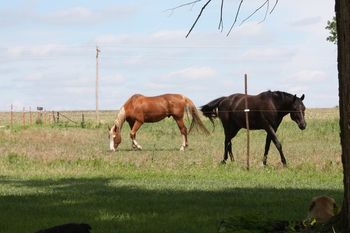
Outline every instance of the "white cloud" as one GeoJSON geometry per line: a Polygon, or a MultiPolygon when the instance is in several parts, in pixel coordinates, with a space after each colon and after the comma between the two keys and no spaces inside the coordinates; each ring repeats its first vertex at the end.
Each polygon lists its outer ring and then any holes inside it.
{"type": "Polygon", "coordinates": [[[93,22],[94,20],[98,20],[100,16],[96,11],[93,11],[85,7],[79,6],[71,8],[70,8],[59,11],[53,12],[44,16],[40,16],[43,20],[51,22],[60,23],[65,23],[69,22],[76,23],[84,23],[93,22]]]}
{"type": "Polygon", "coordinates": [[[95,92],[95,89],[92,87],[65,87],[62,89],[62,93],[65,93],[71,95],[71,94],[76,95],[90,95],[95,92]]]}
{"type": "Polygon", "coordinates": [[[30,73],[25,76],[24,76],[23,80],[30,81],[39,81],[43,79],[44,79],[44,74],[39,72],[32,72],[34,73],[30,73]]]}
{"type": "Polygon", "coordinates": [[[78,55],[87,54],[88,50],[82,46],[77,47],[60,44],[45,44],[41,45],[37,45],[19,46],[15,46],[7,48],[6,52],[7,54],[10,58],[27,57],[31,57],[35,58],[42,57],[47,57],[62,56],[67,55],[71,56],[78,55]]]}
{"type": "Polygon", "coordinates": [[[159,46],[163,45],[174,46],[178,46],[180,42],[183,45],[192,41],[190,40],[186,40],[185,36],[186,32],[182,31],[175,30],[173,31],[158,31],[147,35],[123,34],[114,35],[112,34],[101,35],[96,38],[96,43],[103,45],[109,45],[113,44],[117,45],[136,46],[143,46],[141,47],[150,46],[159,46]]]}
{"type": "Polygon", "coordinates": [[[183,79],[198,80],[202,80],[206,78],[211,78],[215,77],[217,73],[213,68],[209,67],[191,67],[184,69],[169,73],[164,77],[167,79],[183,79]]]}
{"type": "Polygon", "coordinates": [[[299,86],[294,86],[287,88],[287,92],[292,93],[296,93],[300,95],[309,91],[310,90],[309,86],[303,85],[305,86],[301,85],[299,86]]]}
{"type": "Polygon", "coordinates": [[[149,88],[155,90],[164,90],[175,89],[179,87],[179,86],[174,84],[164,83],[163,83],[152,82],[147,84],[147,88],[149,88]]]}
{"type": "Polygon", "coordinates": [[[133,15],[137,10],[137,6],[131,6],[111,7],[100,9],[94,9],[82,6],[78,6],[74,7],[68,8],[65,9],[38,16],[39,19],[45,22],[60,24],[72,23],[81,24],[85,24],[98,23],[106,21],[113,19],[124,18],[133,15]]]}
{"type": "Polygon", "coordinates": [[[253,37],[261,35],[265,33],[264,29],[264,25],[257,22],[246,22],[236,29],[237,30],[233,32],[231,36],[247,37],[253,37]]]}
{"type": "Polygon", "coordinates": [[[159,42],[159,41],[163,41],[167,42],[167,41],[176,39],[177,40],[179,39],[184,40],[185,38],[185,31],[175,30],[169,30],[165,31],[159,31],[152,34],[150,39],[153,41],[155,40],[159,42]]]}
{"type": "Polygon", "coordinates": [[[285,81],[288,82],[307,83],[313,83],[323,81],[327,79],[327,75],[324,71],[320,70],[303,70],[289,76],[285,81]]]}
{"type": "Polygon", "coordinates": [[[260,48],[256,49],[249,49],[245,52],[243,53],[242,58],[249,61],[258,61],[256,60],[263,62],[269,61],[273,61],[277,62],[286,61],[290,60],[293,56],[294,52],[289,49],[269,48],[260,48]]]}
{"type": "Polygon", "coordinates": [[[30,9],[18,8],[5,11],[4,10],[0,11],[0,15],[4,16],[4,21],[0,22],[0,25],[7,26],[13,26],[17,24],[37,23],[52,24],[69,24],[69,26],[76,24],[80,25],[83,24],[91,25],[92,24],[104,22],[113,19],[118,19],[128,17],[135,14],[138,10],[139,7],[136,5],[127,4],[123,6],[110,6],[99,9],[91,8],[92,7],[79,6],[69,7],[62,9],[44,13],[37,11],[34,7],[30,9]]]}
{"type": "Polygon", "coordinates": [[[319,24],[321,23],[322,19],[320,16],[315,16],[313,17],[308,17],[299,19],[292,22],[291,23],[292,26],[299,27],[304,27],[312,25],[319,24]]]}
{"type": "Polygon", "coordinates": [[[101,84],[107,87],[111,87],[122,84],[127,81],[126,77],[120,74],[109,74],[105,76],[101,76],[100,79],[101,84]]]}

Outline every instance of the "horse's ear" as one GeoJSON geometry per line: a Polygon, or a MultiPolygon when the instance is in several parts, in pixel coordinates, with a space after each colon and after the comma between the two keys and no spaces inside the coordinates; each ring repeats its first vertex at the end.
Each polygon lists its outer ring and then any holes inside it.
{"type": "Polygon", "coordinates": [[[305,96],[304,94],[299,98],[303,101],[304,100],[305,96]]]}
{"type": "Polygon", "coordinates": [[[293,102],[295,102],[297,98],[297,97],[296,93],[293,97],[293,102]]]}

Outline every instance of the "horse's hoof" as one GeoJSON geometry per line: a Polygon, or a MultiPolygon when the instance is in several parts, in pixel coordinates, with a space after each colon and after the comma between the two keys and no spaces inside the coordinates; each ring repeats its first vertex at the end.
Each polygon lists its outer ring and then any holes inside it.
{"type": "Polygon", "coordinates": [[[133,150],[142,150],[142,147],[139,145],[135,145],[133,144],[132,146],[133,150]]]}
{"type": "Polygon", "coordinates": [[[185,151],[185,146],[181,146],[180,149],[180,151],[185,151]]]}
{"type": "Polygon", "coordinates": [[[221,165],[225,165],[226,163],[225,159],[224,161],[223,159],[220,163],[221,165]]]}

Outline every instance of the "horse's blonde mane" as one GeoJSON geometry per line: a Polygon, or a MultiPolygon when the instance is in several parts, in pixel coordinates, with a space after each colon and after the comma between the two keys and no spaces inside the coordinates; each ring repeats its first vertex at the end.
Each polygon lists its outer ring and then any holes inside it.
{"type": "Polygon", "coordinates": [[[125,122],[126,118],[125,115],[125,111],[124,107],[122,107],[119,112],[117,117],[114,122],[115,126],[116,126],[121,130],[122,127],[124,122],[125,122]]]}

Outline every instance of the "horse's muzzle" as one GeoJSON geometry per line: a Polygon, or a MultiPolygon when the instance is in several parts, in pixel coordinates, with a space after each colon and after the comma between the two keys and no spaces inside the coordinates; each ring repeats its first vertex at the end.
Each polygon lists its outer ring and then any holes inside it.
{"type": "Polygon", "coordinates": [[[300,123],[299,122],[298,127],[302,130],[306,129],[306,123],[300,123]]]}

